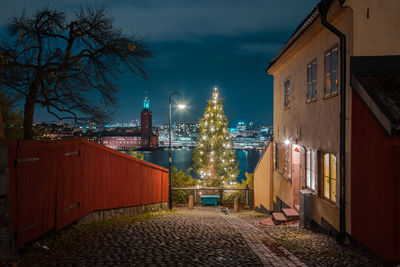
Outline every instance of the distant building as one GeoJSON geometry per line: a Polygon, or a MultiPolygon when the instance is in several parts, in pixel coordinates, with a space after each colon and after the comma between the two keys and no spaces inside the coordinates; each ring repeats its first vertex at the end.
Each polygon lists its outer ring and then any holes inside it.
{"type": "Polygon", "coordinates": [[[116,150],[122,150],[126,151],[133,150],[137,149],[141,147],[142,139],[140,133],[135,134],[119,136],[114,134],[109,136],[104,136],[104,135],[100,138],[99,138],[98,142],[103,145],[116,150]]]}
{"type": "Polygon", "coordinates": [[[145,149],[152,147],[151,143],[153,134],[152,131],[152,113],[150,110],[150,101],[147,96],[146,96],[143,102],[143,109],[141,113],[141,147],[145,149]]]}
{"type": "Polygon", "coordinates": [[[190,138],[191,139],[197,136],[198,132],[198,123],[190,122],[176,122],[175,125],[175,133],[176,139],[186,138],[190,138]]]}
{"type": "Polygon", "coordinates": [[[109,127],[106,131],[102,131],[101,136],[97,140],[97,142],[103,145],[116,150],[124,150],[126,151],[138,149],[144,149],[144,150],[158,147],[158,132],[156,129],[156,134],[153,134],[152,125],[152,113],[150,110],[150,102],[147,96],[146,96],[143,103],[143,109],[141,113],[141,127],[120,127],[124,124],[117,125],[119,126],[114,128],[109,127]]]}

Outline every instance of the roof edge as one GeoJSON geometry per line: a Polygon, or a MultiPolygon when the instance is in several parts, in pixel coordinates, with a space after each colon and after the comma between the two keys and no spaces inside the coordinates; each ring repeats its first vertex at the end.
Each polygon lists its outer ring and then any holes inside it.
{"type": "Polygon", "coordinates": [[[289,39],[275,57],[269,62],[269,65],[265,72],[268,72],[271,67],[275,64],[288,49],[299,39],[302,35],[312,24],[318,18],[320,14],[318,7],[316,6],[306,18],[302,21],[289,39]]]}

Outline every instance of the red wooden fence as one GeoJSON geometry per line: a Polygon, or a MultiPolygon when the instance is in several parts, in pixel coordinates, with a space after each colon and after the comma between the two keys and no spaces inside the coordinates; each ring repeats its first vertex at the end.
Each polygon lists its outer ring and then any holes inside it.
{"type": "Polygon", "coordinates": [[[351,131],[352,135],[351,144],[351,233],[355,238],[387,261],[400,261],[400,173],[399,169],[400,163],[400,140],[399,136],[389,136],[385,134],[383,128],[357,95],[353,91],[352,100],[352,126],[351,131]]]}
{"type": "Polygon", "coordinates": [[[13,229],[16,233],[17,248],[21,248],[25,243],[35,239],[47,232],[54,229],[58,230],[94,211],[164,202],[168,202],[168,170],[160,166],[143,161],[113,150],[84,139],[73,139],[61,141],[8,141],[9,166],[11,185],[9,196],[11,203],[13,229]]]}

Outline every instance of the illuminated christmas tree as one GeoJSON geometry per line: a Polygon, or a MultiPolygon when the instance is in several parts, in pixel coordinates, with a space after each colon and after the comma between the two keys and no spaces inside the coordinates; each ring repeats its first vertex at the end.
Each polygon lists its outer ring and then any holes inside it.
{"type": "Polygon", "coordinates": [[[214,88],[212,99],[209,100],[203,116],[199,122],[199,134],[193,154],[194,168],[199,175],[201,179],[206,186],[214,186],[219,187],[227,184],[236,179],[239,173],[238,162],[236,155],[233,150],[232,140],[228,131],[228,121],[223,111],[222,100],[219,96],[218,88],[214,88]]]}

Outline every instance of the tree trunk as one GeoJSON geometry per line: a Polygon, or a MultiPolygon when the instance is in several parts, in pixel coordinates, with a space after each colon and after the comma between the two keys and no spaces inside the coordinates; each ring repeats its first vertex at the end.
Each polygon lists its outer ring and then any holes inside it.
{"type": "Polygon", "coordinates": [[[30,92],[26,99],[24,111],[24,126],[23,124],[24,132],[24,140],[32,140],[33,138],[33,123],[34,109],[37,92],[39,87],[38,83],[34,82],[33,83],[30,89],[30,92]]]}
{"type": "Polygon", "coordinates": [[[15,254],[15,248],[14,237],[11,225],[11,220],[10,205],[9,201],[8,196],[10,185],[8,167],[8,159],[7,144],[4,132],[1,111],[1,106],[0,109],[0,259],[7,259],[12,258],[15,254]]]}
{"type": "Polygon", "coordinates": [[[25,104],[24,115],[24,125],[23,123],[24,131],[24,139],[27,140],[32,140],[33,138],[33,119],[34,109],[34,105],[33,101],[29,100],[29,98],[27,98],[27,100],[25,104]]]}

